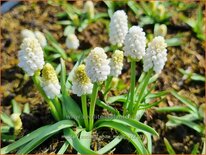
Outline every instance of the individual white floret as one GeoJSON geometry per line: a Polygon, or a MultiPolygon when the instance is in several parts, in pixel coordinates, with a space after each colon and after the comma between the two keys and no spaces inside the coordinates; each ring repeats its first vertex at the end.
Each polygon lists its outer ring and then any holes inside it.
{"type": "Polygon", "coordinates": [[[43,48],[47,45],[47,41],[46,38],[43,33],[39,31],[36,31],[34,32],[35,36],[39,42],[42,48],[43,48]]]}
{"type": "Polygon", "coordinates": [[[86,1],[84,5],[84,13],[88,13],[87,14],[90,19],[94,18],[94,11],[95,13],[94,7],[94,3],[93,2],[89,0],[90,1],[86,1]]]}
{"type": "Polygon", "coordinates": [[[137,26],[132,26],[129,30],[125,37],[123,51],[124,49],[124,55],[130,58],[137,60],[141,60],[145,54],[146,40],[145,33],[141,27],[137,26]]]}
{"type": "Polygon", "coordinates": [[[127,17],[126,13],[122,10],[119,10],[115,12],[111,18],[110,27],[109,36],[109,40],[111,44],[115,45],[122,46],[123,43],[126,35],[128,31],[128,24],[127,17]]]}
{"type": "Polygon", "coordinates": [[[166,50],[167,44],[165,42],[164,38],[161,36],[157,36],[159,37],[155,37],[148,45],[148,48],[146,49],[146,53],[143,60],[143,68],[145,72],[152,68],[156,73],[160,73],[162,70],[164,66],[166,61],[167,61],[167,48],[166,50]]]}
{"type": "Polygon", "coordinates": [[[42,69],[44,64],[44,58],[43,51],[37,39],[33,38],[25,38],[23,41],[23,42],[20,47],[21,49],[18,53],[18,58],[19,62],[18,66],[22,68],[29,76],[33,76],[36,71],[42,69]]]}
{"type": "Polygon", "coordinates": [[[92,50],[91,51],[86,59],[86,72],[89,77],[90,78],[92,82],[100,82],[106,80],[108,75],[110,74],[110,70],[109,61],[107,58],[107,54],[106,56],[104,49],[99,47],[97,47],[92,50]]]}
{"type": "Polygon", "coordinates": [[[91,94],[92,92],[93,85],[90,80],[86,73],[85,69],[85,65],[81,64],[82,65],[78,66],[74,73],[74,75],[72,79],[72,92],[78,96],[86,95],[87,94],[91,94]]]}
{"type": "Polygon", "coordinates": [[[123,57],[124,59],[123,51],[118,50],[114,50],[116,51],[114,52],[111,59],[110,60],[110,69],[111,67],[110,75],[116,77],[118,77],[121,73],[123,66],[123,57]]]}
{"type": "Polygon", "coordinates": [[[42,81],[41,85],[42,85],[44,91],[49,98],[53,99],[60,94],[60,91],[61,87],[58,80],[56,73],[52,65],[48,63],[46,64],[45,64],[43,69],[42,72],[42,81]]]}
{"type": "Polygon", "coordinates": [[[66,39],[66,44],[69,49],[77,49],[79,46],[79,41],[76,35],[74,34],[69,34],[66,39]]]}

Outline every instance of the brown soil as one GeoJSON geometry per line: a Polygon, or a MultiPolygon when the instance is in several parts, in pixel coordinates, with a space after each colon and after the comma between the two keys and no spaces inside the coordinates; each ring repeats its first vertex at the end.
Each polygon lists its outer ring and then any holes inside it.
{"type": "MultiPolygon", "coordinates": [[[[25,76],[22,70],[17,67],[18,62],[17,57],[17,53],[21,40],[20,31],[26,28],[33,30],[39,29],[40,31],[49,30],[53,35],[63,46],[67,50],[64,44],[63,29],[60,25],[54,24],[57,20],[55,14],[63,11],[59,6],[51,6],[44,2],[30,3],[26,2],[16,7],[12,10],[1,17],[1,51],[2,56],[1,67],[1,85],[0,89],[2,101],[2,110],[7,112],[9,115],[11,112],[11,101],[13,98],[22,105],[28,102],[31,107],[31,114],[24,114],[21,116],[24,129],[22,135],[30,132],[41,126],[48,124],[54,121],[46,105],[33,85],[32,80],[25,76]]],[[[157,90],[162,90],[175,89],[199,105],[203,104],[205,101],[205,92],[204,83],[200,82],[196,82],[189,80],[183,81],[182,76],[177,69],[180,68],[186,69],[190,66],[193,72],[204,75],[205,71],[204,67],[205,63],[203,43],[196,39],[190,29],[186,28],[180,30],[184,35],[184,44],[179,47],[168,47],[168,60],[166,65],[157,82],[157,90]]],[[[167,122],[166,114],[161,114],[152,109],[146,113],[142,119],[144,121],[156,129],[160,136],[153,138],[153,153],[167,153],[164,145],[163,138],[166,137],[170,142],[178,153],[190,153],[195,143],[200,143],[199,150],[203,149],[202,148],[201,134],[199,136],[196,132],[185,126],[181,126],[171,129],[166,127],[165,123],[167,122]]],[[[107,32],[105,23],[98,22],[90,25],[82,32],[77,34],[80,40],[80,49],[84,50],[85,49],[97,46],[101,46],[103,47],[109,45],[107,32]]],[[[47,140],[39,147],[31,153],[54,153],[58,151],[63,143],[64,139],[59,134],[47,140]]],[[[114,138],[110,135],[117,135],[115,131],[106,129],[102,129],[93,133],[94,136],[92,144],[93,149],[98,149],[114,138]],[[104,139],[105,134],[106,135],[111,138],[104,139]]],[[[128,141],[124,140],[117,147],[113,153],[134,153],[134,148],[128,141]]],[[[182,104],[169,94],[167,100],[158,106],[170,106],[182,104]]],[[[125,61],[122,78],[124,82],[129,83],[130,73],[129,68],[129,64],[125,61]]],[[[179,33],[179,29],[172,28],[181,24],[170,26],[168,32],[167,39],[179,33]]],[[[98,1],[96,5],[99,11],[105,11],[104,4],[98,1]]],[[[129,12],[131,20],[133,24],[138,24],[131,12],[129,12]]],[[[142,70],[141,65],[138,65],[137,76],[138,77],[142,70]]],[[[153,28],[152,26],[148,26],[143,29],[151,32],[153,28]]],[[[67,61],[67,69],[70,70],[73,65],[67,61]]],[[[76,151],[69,148],[66,153],[76,153],[76,151]]],[[[97,108],[97,113],[105,113],[101,108],[97,108]]],[[[82,4],[78,1],[76,5],[80,7],[82,4]]],[[[118,93],[126,93],[125,89],[118,93]]]]}

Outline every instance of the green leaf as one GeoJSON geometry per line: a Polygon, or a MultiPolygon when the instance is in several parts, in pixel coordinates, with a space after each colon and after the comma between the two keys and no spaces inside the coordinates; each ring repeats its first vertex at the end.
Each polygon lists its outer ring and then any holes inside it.
{"type": "Polygon", "coordinates": [[[67,141],[65,142],[64,143],[60,149],[57,153],[58,154],[64,154],[67,149],[69,145],[69,143],[67,141]]]}
{"type": "MultiPolygon", "coordinates": [[[[204,131],[204,126],[202,126],[191,121],[192,120],[187,120],[180,117],[168,115],[168,117],[171,121],[179,123],[187,126],[196,131],[200,133],[203,133],[204,131]]],[[[167,123],[166,124],[168,127],[167,123]]]]}
{"type": "Polygon", "coordinates": [[[56,23],[60,25],[69,25],[73,23],[69,20],[63,20],[61,21],[57,21],[56,23]]]}
{"type": "Polygon", "coordinates": [[[111,106],[107,104],[102,101],[101,101],[98,99],[96,103],[97,105],[105,109],[106,109],[114,114],[119,115],[119,111],[111,106]]]}
{"type": "Polygon", "coordinates": [[[87,148],[83,145],[82,144],[75,133],[72,129],[68,128],[69,129],[65,129],[64,132],[64,136],[65,138],[73,148],[81,154],[97,154],[97,153],[87,148]]]}
{"type": "Polygon", "coordinates": [[[115,139],[114,139],[102,148],[96,152],[98,152],[98,154],[104,154],[108,152],[118,144],[120,143],[123,138],[122,136],[116,136],[115,139]]]}
{"type": "Polygon", "coordinates": [[[197,154],[198,153],[199,143],[198,143],[196,144],[195,144],[192,150],[191,154],[197,154]]]}
{"type": "MultiPolygon", "coordinates": [[[[1,133],[1,141],[10,142],[14,142],[16,138],[16,136],[14,135],[9,135],[1,133]]],[[[1,152],[1,151],[0,150],[0,152],[1,152]]]]}
{"type": "Polygon", "coordinates": [[[138,121],[134,120],[130,118],[122,117],[115,116],[111,116],[111,118],[106,118],[98,119],[100,120],[96,121],[95,126],[99,126],[99,124],[101,124],[103,122],[114,122],[122,124],[128,126],[133,127],[140,130],[150,133],[154,135],[158,136],[158,134],[154,129],[147,125],[138,121]],[[115,118],[116,117],[118,118],[115,118]]]}
{"type": "Polygon", "coordinates": [[[84,130],[82,132],[81,130],[80,137],[80,141],[82,145],[89,149],[90,149],[91,140],[92,136],[92,132],[90,131],[88,132],[84,130]]]}
{"type": "Polygon", "coordinates": [[[145,99],[152,99],[165,96],[166,95],[170,92],[168,91],[162,91],[160,92],[155,93],[151,93],[145,97],[147,98],[145,99]]]}
{"type": "Polygon", "coordinates": [[[144,132],[145,135],[147,139],[147,148],[150,154],[152,154],[152,135],[150,133],[144,132]]]}
{"type": "Polygon", "coordinates": [[[173,106],[171,107],[161,107],[156,109],[157,112],[189,112],[192,110],[187,107],[183,106],[173,106]]]}
{"type": "Polygon", "coordinates": [[[174,38],[166,39],[165,42],[166,42],[168,47],[171,46],[169,47],[174,46],[179,46],[183,43],[182,42],[181,38],[175,37],[174,38]]]}
{"type": "Polygon", "coordinates": [[[179,100],[190,108],[193,112],[197,114],[198,113],[197,106],[196,104],[184,97],[178,94],[176,91],[172,90],[171,93],[171,94],[179,100]]]}
{"type": "Polygon", "coordinates": [[[48,41],[51,45],[56,51],[58,53],[62,56],[62,58],[66,59],[67,57],[67,56],[64,50],[52,35],[50,32],[46,31],[46,37],[48,41]]]}
{"type": "Polygon", "coordinates": [[[11,102],[12,104],[13,109],[13,113],[21,114],[21,109],[18,103],[13,99],[11,102]]]}
{"type": "Polygon", "coordinates": [[[167,150],[169,154],[174,154],[172,155],[176,154],[169,142],[166,138],[164,138],[164,142],[167,150]]]}
{"type": "Polygon", "coordinates": [[[36,130],[28,134],[15,142],[9,145],[2,148],[1,150],[1,154],[6,154],[12,151],[13,151],[18,148],[27,143],[38,136],[42,134],[43,131],[49,127],[49,125],[45,126],[44,126],[40,128],[39,128],[36,130]]]}
{"type": "Polygon", "coordinates": [[[30,108],[29,103],[26,103],[24,106],[23,112],[29,114],[30,112],[30,108]]]}
{"type": "Polygon", "coordinates": [[[106,127],[113,128],[118,131],[128,139],[134,146],[138,152],[138,153],[143,154],[148,154],[148,152],[145,147],[141,139],[137,133],[133,132],[130,128],[130,127],[123,125],[123,124],[111,121],[101,121],[103,122],[96,124],[95,122],[97,130],[99,128],[106,127]]]}
{"type": "Polygon", "coordinates": [[[69,120],[63,120],[61,121],[60,121],[52,125],[51,125],[48,127],[39,135],[30,142],[23,147],[19,150],[18,150],[17,154],[25,154],[30,152],[37,147],[47,139],[61,130],[67,128],[74,126],[76,124],[73,121],[69,120]]]}
{"type": "Polygon", "coordinates": [[[165,99],[162,99],[153,103],[145,104],[141,104],[139,109],[138,107],[138,110],[144,109],[148,109],[157,105],[163,101],[165,99]]]}
{"type": "Polygon", "coordinates": [[[10,126],[10,127],[14,127],[13,121],[11,119],[6,113],[2,112],[1,115],[1,119],[3,122],[4,123],[10,126]]]}
{"type": "Polygon", "coordinates": [[[3,125],[1,127],[1,133],[9,133],[11,131],[12,127],[3,125]]]}
{"type": "Polygon", "coordinates": [[[107,99],[107,103],[112,104],[110,103],[119,102],[126,102],[127,98],[125,95],[121,95],[117,96],[110,97],[107,99]]]}

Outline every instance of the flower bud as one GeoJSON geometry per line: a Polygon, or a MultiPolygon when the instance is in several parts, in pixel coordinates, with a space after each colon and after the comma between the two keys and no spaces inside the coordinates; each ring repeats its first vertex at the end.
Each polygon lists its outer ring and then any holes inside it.
{"type": "Polygon", "coordinates": [[[18,113],[14,113],[11,115],[11,119],[14,124],[14,134],[17,135],[19,134],[22,129],[22,122],[20,116],[20,114],[18,113]]]}
{"type": "Polygon", "coordinates": [[[66,44],[69,49],[77,49],[79,46],[79,41],[76,35],[74,34],[69,34],[66,39],[66,44]]]}
{"type": "Polygon", "coordinates": [[[110,26],[109,36],[109,40],[112,45],[115,45],[122,46],[123,43],[126,35],[128,31],[128,24],[127,17],[126,13],[122,10],[117,10],[119,11],[116,11],[113,15],[111,19],[110,26]]]}
{"type": "Polygon", "coordinates": [[[137,60],[141,60],[145,54],[146,40],[145,33],[141,27],[137,26],[132,26],[129,30],[129,31],[126,35],[124,42],[124,45],[123,50],[125,51],[124,54],[126,56],[133,59],[137,60]]]}
{"type": "Polygon", "coordinates": [[[92,50],[91,51],[86,59],[86,72],[89,77],[90,78],[92,82],[100,82],[106,80],[108,75],[110,74],[110,70],[109,61],[107,58],[107,54],[106,56],[104,49],[99,47],[97,47],[92,50]]]}
{"type": "Polygon", "coordinates": [[[39,31],[35,31],[34,33],[36,38],[39,42],[42,48],[43,48],[47,45],[47,41],[43,33],[39,31]]]}
{"type": "Polygon", "coordinates": [[[78,96],[86,95],[87,94],[91,94],[92,92],[93,85],[90,80],[86,73],[85,69],[85,65],[81,64],[81,66],[80,64],[74,72],[74,75],[72,79],[72,92],[78,96]]]}
{"type": "Polygon", "coordinates": [[[143,60],[143,68],[146,73],[149,69],[153,68],[153,69],[156,73],[160,73],[162,70],[164,66],[166,61],[167,61],[167,48],[166,50],[167,44],[165,42],[164,38],[160,36],[157,37],[156,37],[148,44],[148,48],[146,49],[146,53],[143,60]]]}
{"type": "Polygon", "coordinates": [[[165,37],[167,33],[167,26],[164,24],[158,25],[160,24],[155,24],[154,31],[154,35],[156,36],[160,36],[165,37]]]}
{"type": "Polygon", "coordinates": [[[44,58],[43,51],[37,39],[33,38],[25,38],[23,41],[23,42],[20,47],[21,49],[18,53],[19,64],[17,65],[20,67],[30,76],[33,76],[36,71],[42,69],[44,64],[44,58]]]}
{"type": "Polygon", "coordinates": [[[40,44],[43,49],[47,44],[47,42],[46,38],[42,32],[38,31],[32,32],[31,30],[25,29],[21,31],[21,34],[23,38],[36,38],[40,44]]]}
{"type": "Polygon", "coordinates": [[[21,36],[24,38],[31,37],[35,38],[35,35],[34,34],[31,30],[25,29],[21,31],[21,36]]]}
{"type": "Polygon", "coordinates": [[[86,3],[84,5],[84,12],[87,13],[89,19],[93,19],[94,18],[94,14],[95,10],[94,11],[94,6],[93,2],[89,0],[90,1],[86,1],[86,3]]]}
{"type": "Polygon", "coordinates": [[[123,66],[123,57],[124,59],[123,51],[118,50],[114,50],[116,51],[114,52],[111,59],[110,60],[110,69],[111,67],[110,75],[116,77],[118,77],[121,73],[123,66]]]}
{"type": "Polygon", "coordinates": [[[41,85],[42,85],[44,91],[49,98],[53,99],[60,94],[60,91],[61,87],[58,80],[56,73],[52,65],[48,63],[46,64],[45,64],[43,69],[42,72],[42,81],[41,85]]]}

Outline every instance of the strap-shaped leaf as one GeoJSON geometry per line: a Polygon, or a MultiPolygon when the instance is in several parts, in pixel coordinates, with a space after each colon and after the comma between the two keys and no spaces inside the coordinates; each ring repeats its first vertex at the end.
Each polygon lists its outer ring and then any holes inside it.
{"type": "Polygon", "coordinates": [[[180,95],[175,91],[173,91],[175,90],[171,91],[171,94],[179,100],[190,108],[193,112],[197,114],[198,113],[197,110],[197,105],[191,101],[184,97],[180,95]]]}
{"type": "Polygon", "coordinates": [[[129,126],[129,127],[133,127],[140,130],[141,132],[141,130],[152,134],[154,135],[158,135],[158,134],[154,129],[147,125],[138,121],[128,118],[124,117],[119,117],[115,118],[111,117],[112,118],[106,118],[100,119],[95,123],[95,127],[98,127],[101,123],[106,122],[114,122],[129,126]]]}
{"type": "Polygon", "coordinates": [[[111,106],[107,104],[100,100],[97,100],[96,104],[101,107],[105,109],[106,109],[114,114],[119,115],[119,111],[111,106]]]}
{"type": "Polygon", "coordinates": [[[3,122],[11,127],[14,127],[14,125],[11,119],[6,113],[2,112],[1,115],[1,119],[3,122]]]}
{"type": "Polygon", "coordinates": [[[80,140],[81,144],[85,146],[86,148],[90,149],[91,140],[92,136],[92,132],[90,132],[92,131],[88,132],[84,130],[82,132],[81,130],[80,136],[80,140]]]}
{"type": "Polygon", "coordinates": [[[69,128],[64,130],[64,135],[65,139],[69,142],[72,147],[81,154],[97,154],[96,152],[91,150],[87,148],[83,145],[82,144],[75,133],[72,129],[69,128]]]}
{"type": "Polygon", "coordinates": [[[35,138],[26,145],[20,149],[17,153],[18,154],[25,154],[30,152],[37,147],[47,139],[59,131],[63,129],[71,127],[75,125],[75,123],[73,121],[69,120],[64,120],[60,121],[52,125],[51,125],[45,129],[42,133],[35,138]]]}
{"type": "Polygon", "coordinates": [[[166,138],[164,138],[164,142],[167,150],[169,154],[176,154],[176,153],[172,147],[169,142],[166,138]]]}
{"type": "Polygon", "coordinates": [[[108,98],[107,103],[111,103],[109,104],[116,102],[126,102],[127,98],[127,97],[123,95],[118,95],[120,96],[116,96],[110,97],[108,98]]]}
{"type": "Polygon", "coordinates": [[[97,124],[96,128],[98,128],[107,127],[112,128],[118,131],[128,139],[134,146],[138,152],[138,153],[143,154],[148,154],[148,152],[143,143],[141,139],[138,134],[132,131],[130,127],[127,126],[120,123],[109,121],[102,121],[102,122],[97,124]]]}
{"type": "Polygon", "coordinates": [[[28,134],[15,142],[9,145],[2,148],[1,150],[1,154],[6,154],[18,148],[27,143],[38,136],[41,135],[42,132],[50,126],[48,125],[46,126],[42,126],[44,127],[39,128],[36,130],[28,134]]]}
{"type": "Polygon", "coordinates": [[[69,145],[69,144],[66,140],[60,149],[57,153],[58,154],[64,154],[67,149],[69,145]]]}
{"type": "Polygon", "coordinates": [[[119,141],[120,143],[123,138],[122,136],[116,136],[118,137],[114,137],[116,138],[114,139],[102,148],[96,152],[98,152],[98,154],[104,154],[108,152],[118,144],[119,144],[119,141]]]}
{"type": "MultiPolygon", "coordinates": [[[[204,133],[204,126],[200,125],[195,123],[190,120],[187,120],[187,119],[175,116],[168,115],[168,118],[174,123],[182,124],[187,126],[195,130],[200,133],[204,133]]],[[[168,125],[167,124],[169,123],[166,123],[167,127],[168,125]]]]}

